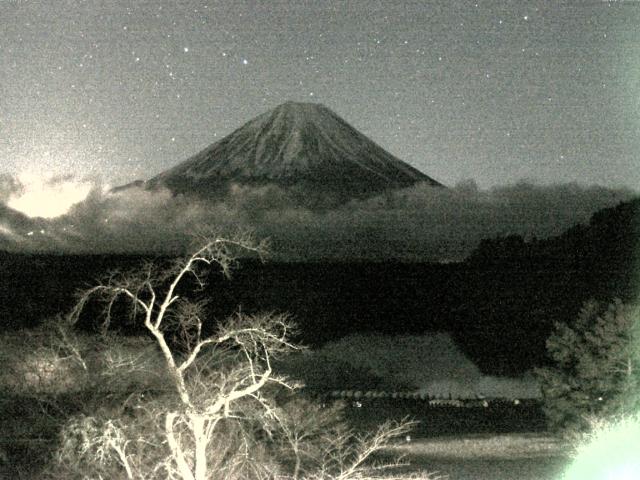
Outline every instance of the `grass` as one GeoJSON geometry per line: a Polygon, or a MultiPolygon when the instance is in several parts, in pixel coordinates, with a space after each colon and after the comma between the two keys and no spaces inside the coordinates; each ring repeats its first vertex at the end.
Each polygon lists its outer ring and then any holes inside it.
{"type": "Polygon", "coordinates": [[[374,401],[359,408],[349,409],[347,417],[354,426],[364,432],[376,421],[386,418],[400,418],[406,414],[421,421],[412,433],[410,440],[397,443],[385,453],[389,458],[400,453],[409,464],[396,472],[398,479],[499,480],[558,480],[571,461],[569,447],[559,439],[547,433],[544,427],[544,417],[537,403],[513,404],[495,404],[487,408],[428,408],[424,402],[410,400],[374,401]],[[429,472],[429,476],[421,472],[429,472]]]}
{"type": "Polygon", "coordinates": [[[533,458],[546,457],[567,451],[567,446],[558,439],[546,434],[534,433],[516,433],[495,435],[487,434],[472,434],[440,437],[428,439],[418,439],[394,446],[393,450],[401,454],[465,459],[482,457],[487,458],[533,458]]]}
{"type": "MultiPolygon", "coordinates": [[[[352,425],[360,431],[368,431],[370,426],[381,422],[387,418],[398,418],[410,412],[422,422],[412,434],[411,440],[398,442],[384,453],[383,457],[402,454],[410,464],[393,472],[396,479],[462,480],[557,480],[569,461],[565,447],[561,442],[542,431],[526,431],[526,424],[517,425],[518,432],[504,432],[508,425],[493,425],[504,433],[489,432],[490,423],[497,419],[515,417],[518,410],[513,407],[506,409],[422,409],[420,402],[405,402],[404,406],[399,402],[393,407],[390,403],[368,408],[350,408],[347,413],[352,425]]],[[[0,452],[4,451],[5,459],[0,458],[0,478],[29,479],[46,464],[49,448],[56,443],[56,411],[44,412],[42,403],[18,397],[6,398],[0,403],[5,442],[10,435],[15,438],[28,436],[38,441],[7,443],[0,444],[0,452]]],[[[528,426],[536,427],[536,421],[528,426]]]]}
{"type": "Polygon", "coordinates": [[[568,448],[556,438],[542,433],[506,433],[504,434],[473,434],[413,439],[409,442],[398,444],[389,449],[388,454],[402,454],[409,465],[400,472],[403,478],[410,478],[418,472],[427,471],[431,473],[431,478],[439,478],[453,480],[557,480],[570,462],[568,448]]]}

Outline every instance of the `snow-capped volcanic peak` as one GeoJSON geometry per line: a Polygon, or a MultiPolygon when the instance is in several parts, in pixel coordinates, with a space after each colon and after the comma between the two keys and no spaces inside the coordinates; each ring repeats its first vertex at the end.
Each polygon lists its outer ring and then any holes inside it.
{"type": "Polygon", "coordinates": [[[351,196],[378,192],[386,189],[404,187],[419,182],[426,182],[432,185],[440,184],[387,152],[351,126],[329,109],[320,104],[287,102],[257,117],[232,133],[184,162],[148,181],[147,186],[165,185],[177,193],[208,193],[229,182],[256,184],[276,183],[282,186],[297,186],[336,192],[351,196]]]}

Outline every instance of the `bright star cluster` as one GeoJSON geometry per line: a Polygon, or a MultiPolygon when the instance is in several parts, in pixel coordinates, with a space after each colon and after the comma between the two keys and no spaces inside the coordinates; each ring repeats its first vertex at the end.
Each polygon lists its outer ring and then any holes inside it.
{"type": "Polygon", "coordinates": [[[121,1],[0,1],[0,60],[3,67],[3,90],[0,111],[0,173],[18,174],[36,169],[55,175],[101,176],[112,185],[147,178],[180,162],[257,115],[287,100],[322,102],[389,151],[446,185],[473,178],[483,187],[511,183],[524,178],[545,183],[573,181],[636,188],[640,181],[636,152],[640,151],[640,82],[640,2],[505,2],[341,1],[305,2],[280,0],[253,2],[191,0],[121,1]]]}

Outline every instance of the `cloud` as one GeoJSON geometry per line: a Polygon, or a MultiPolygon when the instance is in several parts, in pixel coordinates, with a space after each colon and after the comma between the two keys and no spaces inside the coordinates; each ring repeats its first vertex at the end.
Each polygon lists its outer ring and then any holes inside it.
{"type": "Polygon", "coordinates": [[[37,174],[29,174],[25,173],[16,178],[5,175],[0,179],[0,200],[8,206],[30,217],[53,218],[62,215],[68,211],[71,206],[84,200],[93,187],[91,182],[76,179],[72,176],[52,176],[37,174]]]}
{"type": "Polygon", "coordinates": [[[72,206],[65,215],[47,221],[41,229],[27,237],[27,232],[11,227],[13,233],[21,236],[20,248],[38,250],[45,249],[76,252],[173,252],[183,250],[198,232],[212,232],[227,236],[238,230],[252,230],[258,238],[271,238],[273,256],[277,259],[295,260],[316,259],[352,259],[459,260],[468,255],[481,239],[510,234],[542,238],[559,234],[575,224],[588,222],[592,213],[633,196],[633,192],[594,186],[588,187],[571,184],[544,186],[524,182],[482,191],[472,182],[466,182],[448,190],[421,185],[331,207],[335,202],[317,202],[323,206],[314,209],[299,206],[293,194],[275,186],[253,187],[233,186],[223,199],[198,201],[164,190],[148,191],[135,187],[112,195],[96,185],[83,201],[72,206]]]}
{"type": "Polygon", "coordinates": [[[256,210],[254,219],[262,234],[272,238],[277,251],[287,251],[303,259],[317,256],[337,258],[391,258],[434,260],[457,260],[465,257],[482,239],[509,234],[519,234],[528,238],[535,236],[541,238],[559,234],[577,223],[586,223],[594,211],[616,204],[633,195],[629,192],[596,187],[583,187],[573,184],[542,186],[524,183],[481,191],[471,181],[448,190],[421,185],[365,200],[353,201],[343,206],[318,212],[297,208],[287,208],[256,210]]]}
{"type": "Polygon", "coordinates": [[[6,203],[11,196],[19,194],[22,192],[24,188],[18,180],[18,179],[10,175],[6,174],[0,174],[0,203],[6,203]]]}

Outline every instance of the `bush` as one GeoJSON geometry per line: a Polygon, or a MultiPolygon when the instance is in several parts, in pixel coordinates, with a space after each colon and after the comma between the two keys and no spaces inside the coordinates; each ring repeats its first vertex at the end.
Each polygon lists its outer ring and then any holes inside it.
{"type": "Polygon", "coordinates": [[[637,411],[640,404],[640,323],[638,306],[626,305],[618,300],[606,306],[594,301],[586,302],[573,325],[559,323],[547,342],[547,350],[553,366],[536,370],[543,391],[544,407],[550,428],[570,434],[589,431],[593,420],[637,411]]]}
{"type": "MultiPolygon", "coordinates": [[[[78,331],[61,317],[44,320],[40,327],[0,333],[0,357],[3,367],[0,371],[0,423],[2,427],[0,450],[0,478],[35,478],[37,471],[47,464],[54,450],[61,431],[72,419],[86,416],[99,416],[107,418],[117,418],[135,402],[135,397],[145,391],[160,391],[167,388],[167,374],[157,348],[149,338],[108,334],[96,335],[78,331]]],[[[51,478],[66,478],[62,474],[51,478]]]]}

